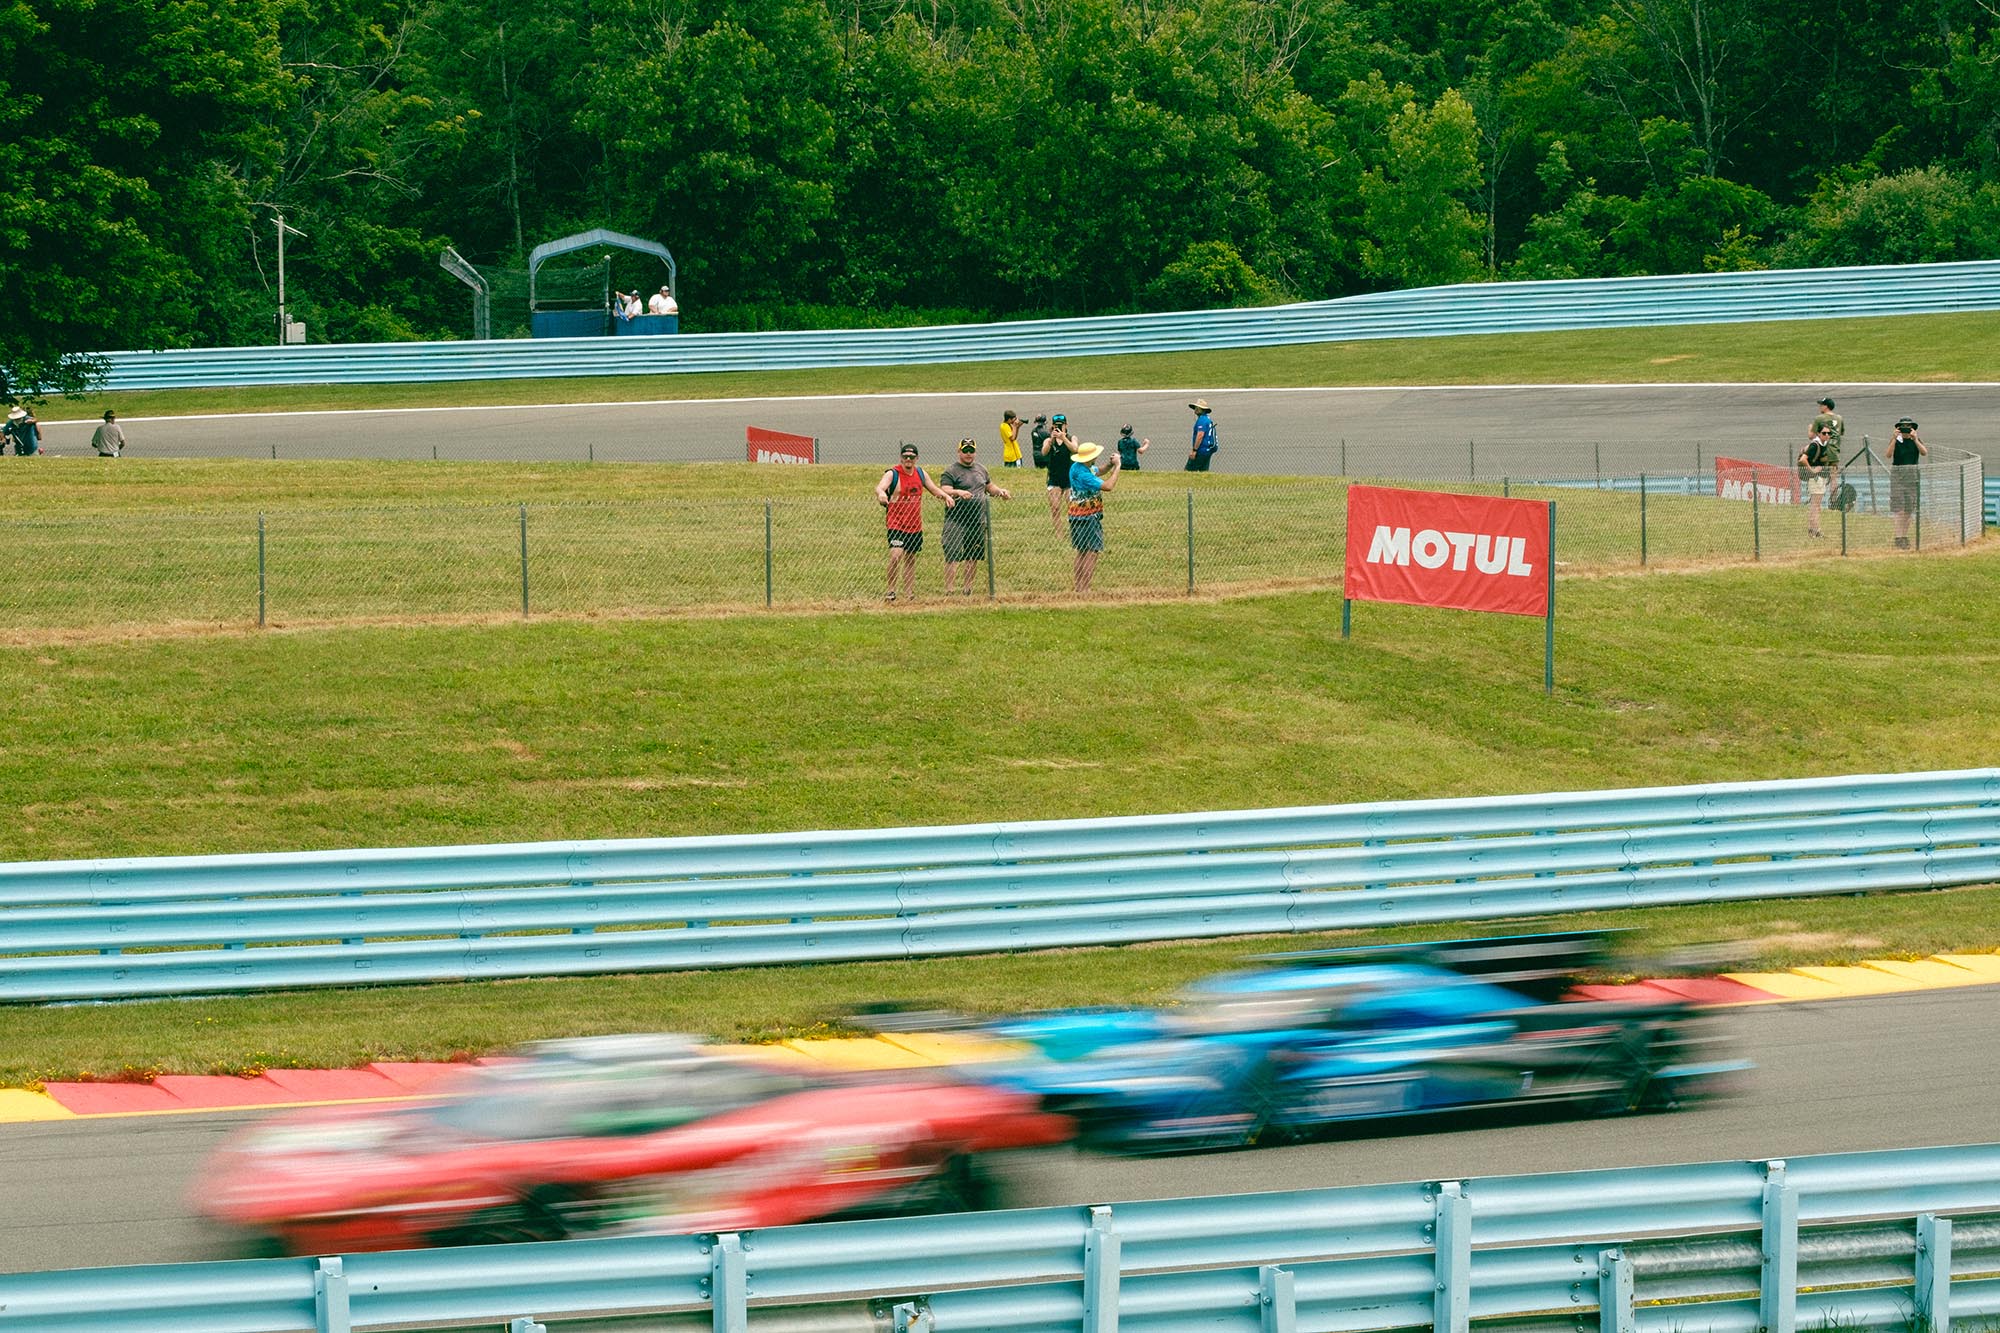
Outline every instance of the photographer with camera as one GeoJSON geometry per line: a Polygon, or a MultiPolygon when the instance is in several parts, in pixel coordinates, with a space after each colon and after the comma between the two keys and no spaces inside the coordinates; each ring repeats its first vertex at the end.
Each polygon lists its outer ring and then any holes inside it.
{"type": "Polygon", "coordinates": [[[1034,462],[1045,469],[1046,491],[1054,531],[1060,536],[1062,529],[1063,502],[1069,491],[1073,441],[1065,414],[1057,412],[1050,419],[1050,430],[1045,439],[1038,427],[1033,437],[1035,447],[1034,462]]]}
{"type": "Polygon", "coordinates": [[[1086,441],[1075,447],[1070,467],[1068,515],[1069,535],[1075,555],[1073,590],[1079,594],[1088,592],[1104,545],[1102,523],[1103,493],[1114,488],[1120,471],[1118,456],[1114,453],[1107,456],[1101,445],[1086,441]],[[1104,461],[1093,468],[1102,455],[1104,461]]]}
{"type": "Polygon", "coordinates": [[[1896,531],[1894,546],[1898,549],[1909,549],[1912,517],[1917,514],[1921,500],[1920,460],[1928,455],[1928,449],[1917,436],[1918,422],[1904,416],[1895,423],[1890,460],[1890,492],[1889,507],[1894,519],[1896,531]]]}

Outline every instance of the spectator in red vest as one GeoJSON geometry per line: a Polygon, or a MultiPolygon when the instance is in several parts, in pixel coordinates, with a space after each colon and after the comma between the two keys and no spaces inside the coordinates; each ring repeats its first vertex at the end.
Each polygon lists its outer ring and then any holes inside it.
{"type": "Polygon", "coordinates": [[[885,510],[889,554],[887,568],[886,600],[893,603],[897,597],[897,573],[900,565],[904,599],[914,599],[914,558],[923,545],[922,498],[926,490],[942,500],[947,510],[952,509],[954,498],[917,465],[919,451],[915,445],[905,444],[901,450],[899,465],[887,470],[876,487],[876,497],[885,510]]]}

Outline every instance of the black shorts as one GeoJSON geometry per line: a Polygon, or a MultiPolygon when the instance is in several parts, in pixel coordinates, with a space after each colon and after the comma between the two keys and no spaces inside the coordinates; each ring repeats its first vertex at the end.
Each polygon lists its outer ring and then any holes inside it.
{"type": "Polygon", "coordinates": [[[1207,454],[1198,454],[1197,456],[1188,460],[1183,471],[1192,472],[1210,472],[1210,466],[1213,455],[1207,454]]]}
{"type": "Polygon", "coordinates": [[[943,557],[948,564],[983,560],[987,554],[983,527],[974,523],[958,523],[947,521],[942,531],[943,557]]]}
{"type": "Polygon", "coordinates": [[[887,533],[888,546],[892,550],[899,550],[912,557],[922,549],[924,535],[921,531],[907,532],[890,529],[887,533]]]}

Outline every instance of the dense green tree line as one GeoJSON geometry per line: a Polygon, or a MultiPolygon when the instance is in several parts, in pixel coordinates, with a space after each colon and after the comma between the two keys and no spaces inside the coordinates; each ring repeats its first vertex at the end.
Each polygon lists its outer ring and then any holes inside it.
{"type": "MultiPolygon", "coordinates": [[[[1436,282],[1988,257],[2000,246],[2000,19],[1985,0],[1462,0],[0,0],[0,358],[11,384],[60,381],[61,354],[99,348],[264,341],[273,331],[275,210],[306,232],[287,256],[293,304],[319,341],[466,335],[469,295],[436,266],[447,243],[481,265],[520,266],[536,242],[597,225],[663,240],[677,255],[689,329],[783,321],[1165,309],[1321,297],[1436,282]]],[[[654,271],[619,258],[614,280],[636,285],[654,271]]]]}

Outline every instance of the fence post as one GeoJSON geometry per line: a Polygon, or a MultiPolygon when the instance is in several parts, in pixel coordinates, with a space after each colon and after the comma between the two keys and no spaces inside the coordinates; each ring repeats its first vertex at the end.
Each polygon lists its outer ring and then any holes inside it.
{"type": "Polygon", "coordinates": [[[257,522],[258,544],[258,623],[261,628],[266,625],[267,603],[266,519],[264,513],[259,513],[257,522]]]}
{"type": "Polygon", "coordinates": [[[528,549],[527,513],[525,503],[519,505],[519,533],[521,588],[521,607],[524,618],[529,615],[530,595],[528,549]]]}
{"type": "MultiPolygon", "coordinates": [[[[1921,491],[1919,490],[1914,507],[1915,550],[1921,553],[1922,549],[1924,508],[1921,491]]],[[[1919,470],[1918,475],[1918,485],[1921,486],[1922,476],[1919,470]]]]}
{"type": "Polygon", "coordinates": [[[1187,569],[1187,594],[1193,596],[1195,589],[1195,547],[1194,524],[1194,493],[1190,488],[1186,494],[1186,547],[1187,569]]]}
{"type": "Polygon", "coordinates": [[[717,1235],[711,1258],[710,1294],[713,1333],[747,1333],[747,1265],[740,1235],[733,1233],[717,1235]]]}
{"type": "Polygon", "coordinates": [[[1634,1279],[1631,1261],[1621,1249],[1603,1250],[1600,1255],[1599,1284],[1599,1333],[1637,1333],[1637,1324],[1634,1315],[1634,1279]]]}
{"type": "Polygon", "coordinates": [[[1841,534],[1841,553],[1843,557],[1848,555],[1848,521],[1850,507],[1839,509],[1841,534]]]}
{"type": "Polygon", "coordinates": [[[1969,465],[1962,463],[1959,467],[1959,495],[1958,528],[1959,545],[1964,545],[1969,540],[1966,526],[1967,473],[1969,465]]]}
{"type": "Polygon", "coordinates": [[[1292,1270],[1280,1266],[1267,1265],[1259,1267],[1259,1297],[1261,1321],[1260,1333],[1296,1333],[1296,1306],[1295,1275],[1292,1270]]]}
{"type": "Polygon", "coordinates": [[[1702,448],[1698,440],[1695,446],[1695,474],[1701,473],[1703,469],[1702,460],[1702,448]]]}
{"type": "Polygon", "coordinates": [[[1503,476],[1503,498],[1510,498],[1511,490],[1510,481],[1509,477],[1503,476]]]}
{"type": "Polygon", "coordinates": [[[1602,488],[1601,442],[1593,442],[1595,483],[1598,489],[1602,488]]]}
{"type": "Polygon", "coordinates": [[[273,442],[270,447],[270,457],[274,462],[278,456],[277,449],[277,445],[273,442]]]}
{"type": "Polygon", "coordinates": [[[1796,1315],[1798,1240],[1798,1190],[1787,1181],[1785,1164],[1781,1159],[1766,1163],[1766,1181],[1762,1198],[1762,1252],[1759,1315],[1759,1333],[1795,1333],[1796,1315]]]}
{"type": "Polygon", "coordinates": [[[1761,560],[1761,545],[1759,488],[1753,472],[1751,480],[1752,517],[1753,521],[1753,559],[1761,560]]]}
{"type": "Polygon", "coordinates": [[[1640,487],[1640,531],[1641,545],[1640,554],[1642,568],[1648,563],[1648,530],[1647,507],[1648,496],[1646,475],[1642,472],[1639,477],[1640,487]]]}
{"type": "Polygon", "coordinates": [[[1433,1320],[1434,1333],[1468,1333],[1470,1316],[1471,1244],[1471,1202],[1464,1197],[1461,1182],[1441,1182],[1435,1201],[1433,1241],[1435,1283],[1433,1320]]]}
{"type": "Polygon", "coordinates": [[[1343,476],[1348,476],[1347,443],[1343,436],[1340,441],[1340,449],[1341,463],[1340,474],[1343,476]]]}
{"type": "Polygon", "coordinates": [[[990,496],[984,503],[982,514],[982,523],[986,555],[989,601],[995,600],[997,595],[994,563],[995,553],[993,543],[991,518],[992,506],[990,496]]]}
{"type": "Polygon", "coordinates": [[[1916,1218],[1916,1240],[1914,1297],[1915,1333],[1948,1333],[1950,1322],[1950,1290],[1952,1271],[1952,1221],[1926,1212],[1916,1218]]]}
{"type": "Polygon", "coordinates": [[[764,505],[764,563],[766,602],[767,609],[773,605],[773,511],[772,502],[767,499],[764,505]]]}
{"type": "Polygon", "coordinates": [[[343,1260],[339,1257],[323,1257],[318,1260],[313,1277],[315,1333],[352,1333],[349,1282],[343,1271],[343,1260]]]}
{"type": "Polygon", "coordinates": [[[438,447],[434,442],[432,449],[433,461],[438,461],[438,447]]]}
{"type": "Polygon", "coordinates": [[[1476,480],[1476,456],[1475,441],[1468,439],[1468,446],[1469,480],[1476,480]]]}
{"type": "Polygon", "coordinates": [[[1091,1226],[1084,1239],[1083,1333],[1117,1333],[1118,1327],[1122,1242],[1114,1227],[1113,1209],[1107,1205],[1091,1208],[1091,1226]]]}

